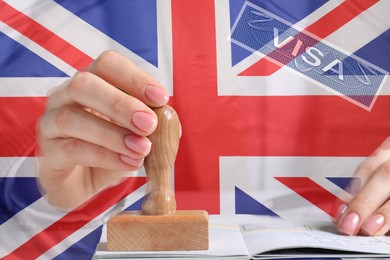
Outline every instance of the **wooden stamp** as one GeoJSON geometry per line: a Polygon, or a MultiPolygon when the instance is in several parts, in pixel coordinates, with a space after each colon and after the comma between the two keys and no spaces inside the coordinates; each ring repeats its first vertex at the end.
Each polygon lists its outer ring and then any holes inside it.
{"type": "Polygon", "coordinates": [[[141,212],[133,211],[123,212],[111,218],[107,224],[107,246],[108,250],[122,251],[167,251],[190,250],[207,250],[209,243],[208,214],[206,211],[176,211],[176,203],[171,184],[171,174],[179,145],[180,133],[180,123],[177,115],[173,108],[168,105],[154,110],[158,118],[158,125],[156,130],[149,138],[152,143],[152,148],[150,153],[145,159],[144,165],[148,181],[148,193],[143,202],[141,212]]]}

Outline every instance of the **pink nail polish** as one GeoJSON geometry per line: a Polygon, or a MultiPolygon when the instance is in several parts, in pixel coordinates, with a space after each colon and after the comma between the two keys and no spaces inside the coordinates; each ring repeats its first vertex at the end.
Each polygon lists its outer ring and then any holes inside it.
{"type": "Polygon", "coordinates": [[[124,155],[120,155],[120,159],[125,163],[131,166],[138,167],[140,167],[143,161],[143,159],[134,159],[124,155]]]}
{"type": "Polygon", "coordinates": [[[342,220],[340,224],[339,222],[338,228],[341,233],[348,235],[354,235],[357,233],[357,229],[359,225],[360,219],[359,217],[356,213],[352,212],[350,213],[348,213],[342,220]]]}
{"type": "Polygon", "coordinates": [[[362,234],[367,235],[374,235],[383,225],[385,221],[385,217],[381,214],[377,214],[372,216],[371,216],[362,224],[361,229],[362,234]]]}
{"type": "Polygon", "coordinates": [[[146,138],[140,136],[134,135],[129,135],[125,136],[125,143],[126,147],[132,150],[137,153],[139,153],[145,155],[149,153],[151,149],[151,142],[146,138]]]}
{"type": "Polygon", "coordinates": [[[335,217],[335,221],[337,222],[341,219],[340,218],[346,210],[347,209],[347,205],[345,204],[343,204],[339,206],[337,214],[335,217]]]}
{"type": "Polygon", "coordinates": [[[161,88],[154,85],[147,85],[145,89],[145,93],[146,97],[156,105],[161,106],[165,105],[168,102],[169,98],[169,97],[165,91],[161,88]]]}
{"type": "Polygon", "coordinates": [[[156,127],[157,121],[151,114],[144,112],[135,112],[133,115],[132,119],[132,123],[138,128],[143,131],[147,133],[151,133],[155,128],[156,127]]]}

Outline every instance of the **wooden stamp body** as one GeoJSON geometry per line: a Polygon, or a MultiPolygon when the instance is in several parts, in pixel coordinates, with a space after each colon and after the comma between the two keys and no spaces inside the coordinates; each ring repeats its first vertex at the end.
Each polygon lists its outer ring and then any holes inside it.
{"type": "Polygon", "coordinates": [[[178,149],[180,136],[180,124],[176,112],[170,106],[165,106],[154,110],[158,118],[158,124],[156,130],[149,138],[152,143],[151,153],[146,157],[144,165],[148,181],[149,191],[142,204],[142,210],[139,212],[133,211],[123,212],[118,215],[111,218],[107,224],[107,246],[108,250],[124,251],[167,251],[190,250],[207,250],[209,242],[208,223],[208,215],[206,211],[176,211],[176,203],[170,181],[170,177],[178,149]]]}
{"type": "Polygon", "coordinates": [[[207,250],[209,237],[208,216],[207,211],[194,211],[186,210],[184,211],[177,211],[172,215],[155,216],[141,215],[139,211],[133,211],[123,212],[111,219],[107,225],[107,249],[118,251],[170,251],[193,250],[207,250]]]}

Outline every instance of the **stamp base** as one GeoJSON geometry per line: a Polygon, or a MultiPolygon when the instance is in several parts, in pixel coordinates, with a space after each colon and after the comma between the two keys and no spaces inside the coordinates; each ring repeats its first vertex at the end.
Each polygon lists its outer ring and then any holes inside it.
{"type": "Polygon", "coordinates": [[[208,213],[205,211],[196,211],[185,210],[177,211],[174,215],[160,216],[155,216],[141,215],[139,211],[125,211],[111,218],[107,224],[107,249],[113,251],[168,251],[191,250],[207,250],[209,246],[209,236],[208,213]]]}

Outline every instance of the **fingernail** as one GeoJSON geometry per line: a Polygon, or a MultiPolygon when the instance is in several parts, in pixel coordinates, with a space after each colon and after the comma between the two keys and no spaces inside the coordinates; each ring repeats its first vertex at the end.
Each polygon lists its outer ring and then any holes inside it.
{"type": "Polygon", "coordinates": [[[372,216],[371,216],[362,224],[361,229],[362,234],[367,235],[374,235],[383,225],[385,221],[385,217],[381,214],[377,214],[372,216]]]}
{"type": "Polygon", "coordinates": [[[346,210],[347,209],[347,205],[345,204],[343,204],[339,206],[337,214],[335,217],[336,222],[337,222],[341,219],[340,218],[346,210]]]}
{"type": "Polygon", "coordinates": [[[121,154],[120,157],[121,160],[125,163],[131,166],[138,167],[140,167],[142,165],[143,159],[134,159],[127,156],[121,154]]]}
{"type": "Polygon", "coordinates": [[[147,133],[151,133],[155,128],[156,127],[157,121],[151,114],[144,112],[135,112],[133,115],[132,119],[132,123],[138,128],[143,131],[147,133]]]}
{"type": "Polygon", "coordinates": [[[359,217],[356,213],[352,212],[346,215],[339,224],[338,228],[341,233],[348,235],[353,235],[357,233],[357,229],[360,221],[359,217]]]}
{"type": "Polygon", "coordinates": [[[154,85],[147,85],[145,89],[145,94],[147,98],[155,104],[159,106],[163,106],[164,105],[168,102],[169,98],[169,97],[165,91],[161,88],[154,85]]]}
{"type": "Polygon", "coordinates": [[[125,143],[126,147],[134,151],[135,152],[145,155],[149,153],[151,148],[151,142],[146,138],[134,135],[129,135],[125,136],[125,143]]]}

